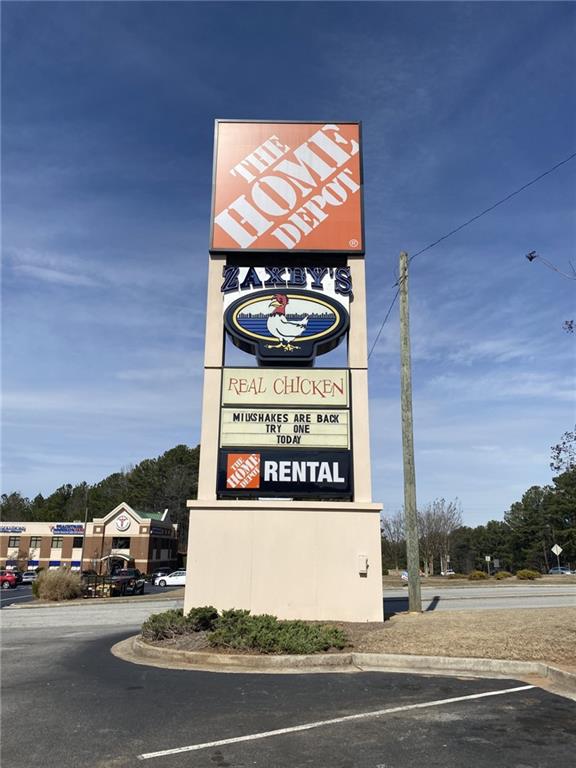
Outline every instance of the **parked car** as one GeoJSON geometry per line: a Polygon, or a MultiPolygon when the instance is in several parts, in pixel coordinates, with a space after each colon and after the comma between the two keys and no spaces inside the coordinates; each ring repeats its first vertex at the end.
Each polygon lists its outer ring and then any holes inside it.
{"type": "Polygon", "coordinates": [[[174,572],[174,569],[169,567],[162,567],[155,570],[150,574],[149,579],[152,583],[155,583],[156,579],[166,576],[174,572]]]}
{"type": "Polygon", "coordinates": [[[186,585],[186,570],[178,570],[166,575],[160,576],[155,579],[154,584],[161,587],[180,585],[186,585]]]}
{"type": "Polygon", "coordinates": [[[448,569],[440,574],[443,576],[451,576],[456,575],[454,570],[452,569],[448,569]]]}
{"type": "Polygon", "coordinates": [[[554,567],[549,569],[548,574],[551,575],[572,575],[572,573],[570,569],[566,567],[554,567]]]}
{"type": "Polygon", "coordinates": [[[17,584],[18,584],[22,583],[22,579],[23,575],[22,571],[16,570],[11,570],[6,572],[10,573],[15,576],[17,584]]]}
{"type": "Polygon", "coordinates": [[[17,584],[17,580],[14,574],[6,571],[0,571],[0,585],[2,589],[16,588],[17,584]]]}
{"type": "Polygon", "coordinates": [[[30,584],[37,580],[38,576],[38,574],[34,571],[30,571],[22,574],[22,583],[25,584],[30,584]]]}
{"type": "Polygon", "coordinates": [[[111,594],[118,594],[123,595],[127,593],[144,595],[145,585],[145,579],[139,570],[135,569],[122,569],[117,571],[114,575],[108,578],[107,581],[111,586],[111,594]]]}

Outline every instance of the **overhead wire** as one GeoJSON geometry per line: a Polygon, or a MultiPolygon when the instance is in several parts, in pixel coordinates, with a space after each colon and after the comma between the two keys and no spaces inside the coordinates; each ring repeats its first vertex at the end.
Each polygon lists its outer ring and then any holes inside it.
{"type": "MultiPolygon", "coordinates": [[[[410,263],[418,256],[431,249],[479,219],[522,192],[576,157],[576,151],[553,166],[504,197],[444,235],[418,251],[409,257],[408,263],[410,263]]],[[[384,327],[389,318],[400,291],[400,286],[401,278],[393,284],[397,289],[384,318],[368,354],[369,360],[382,333],[384,327]]]]}

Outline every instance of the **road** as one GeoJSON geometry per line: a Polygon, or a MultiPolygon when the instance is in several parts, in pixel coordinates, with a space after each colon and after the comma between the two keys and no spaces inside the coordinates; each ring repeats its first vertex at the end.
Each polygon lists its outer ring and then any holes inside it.
{"type": "MultiPolygon", "coordinates": [[[[510,587],[499,585],[468,587],[422,587],[423,610],[472,610],[551,607],[576,606],[576,584],[566,584],[560,583],[543,585],[538,584],[510,587]]],[[[385,588],[384,595],[385,613],[387,617],[408,610],[407,587],[395,589],[385,588]]],[[[5,608],[11,605],[24,605],[33,601],[30,585],[21,585],[15,589],[0,590],[0,607],[5,608]]],[[[160,594],[165,595],[181,587],[170,587],[162,588],[146,584],[146,595],[160,594]]],[[[177,606],[182,608],[182,600],[177,606]]]]}
{"type": "MultiPolygon", "coordinates": [[[[422,607],[424,611],[439,610],[470,610],[565,607],[576,606],[576,585],[559,583],[543,585],[537,584],[509,587],[501,585],[470,587],[422,587],[422,607]]],[[[396,589],[385,589],[384,602],[386,616],[408,610],[407,587],[396,589]]]]}
{"type": "Polygon", "coordinates": [[[110,645],[136,632],[144,616],[177,601],[134,601],[130,603],[97,602],[23,610],[8,609],[3,612],[3,730],[2,765],[19,768],[41,765],[45,768],[227,768],[411,768],[422,763],[431,768],[551,768],[572,768],[576,745],[576,703],[517,681],[367,672],[351,674],[293,675],[216,674],[159,669],[127,663],[111,655],[110,645]]]}
{"type": "MultiPolygon", "coordinates": [[[[0,608],[6,608],[13,605],[14,606],[25,605],[34,602],[35,598],[33,597],[31,585],[24,585],[22,584],[12,589],[0,590],[0,608]]],[[[158,587],[150,584],[146,584],[145,591],[145,595],[162,594],[167,594],[173,591],[181,589],[181,587],[158,587]]]]}

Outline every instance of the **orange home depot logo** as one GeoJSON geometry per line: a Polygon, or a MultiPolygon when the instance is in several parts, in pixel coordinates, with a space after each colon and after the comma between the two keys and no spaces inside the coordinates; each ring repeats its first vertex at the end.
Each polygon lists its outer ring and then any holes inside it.
{"type": "Polygon", "coordinates": [[[228,454],[227,459],[226,488],[230,489],[258,489],[260,486],[260,453],[247,453],[245,454],[228,454]]]}
{"type": "Polygon", "coordinates": [[[360,129],[359,123],[262,123],[216,121],[216,132],[211,247],[211,251],[263,250],[268,251],[319,251],[363,253],[360,129]]]}

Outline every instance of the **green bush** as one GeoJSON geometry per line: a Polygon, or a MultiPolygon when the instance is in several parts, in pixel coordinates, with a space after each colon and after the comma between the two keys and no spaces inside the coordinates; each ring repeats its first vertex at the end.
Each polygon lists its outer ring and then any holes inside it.
{"type": "Polygon", "coordinates": [[[213,630],[216,626],[218,619],[218,611],[212,606],[205,606],[191,609],[186,618],[191,630],[195,632],[213,630]]]}
{"type": "Polygon", "coordinates": [[[171,639],[178,635],[181,635],[191,631],[188,623],[183,615],[182,609],[171,609],[161,613],[151,615],[142,625],[142,637],[147,640],[156,640],[171,639]]]}
{"type": "Polygon", "coordinates": [[[346,635],[339,628],[322,624],[312,624],[302,621],[280,621],[274,616],[264,614],[251,616],[250,611],[234,609],[222,612],[221,617],[215,608],[207,606],[193,609],[184,617],[182,610],[173,609],[150,616],[142,625],[142,636],[144,640],[155,641],[172,639],[180,635],[193,634],[202,631],[208,631],[208,642],[214,647],[265,653],[310,654],[335,648],[342,649],[347,645],[346,635]]]}
{"type": "Polygon", "coordinates": [[[534,580],[541,577],[540,573],[536,571],[528,569],[523,569],[516,572],[517,579],[522,580],[534,580]]]}
{"type": "Polygon", "coordinates": [[[252,616],[249,611],[232,609],[227,611],[223,611],[215,630],[207,637],[212,646],[241,650],[250,650],[267,653],[308,654],[327,650],[331,648],[344,648],[347,642],[345,634],[338,628],[320,624],[311,624],[301,621],[279,621],[276,617],[264,614],[252,616]]]}
{"type": "Polygon", "coordinates": [[[41,599],[55,601],[60,601],[74,599],[80,597],[82,592],[81,579],[79,574],[66,568],[60,568],[56,570],[45,570],[40,573],[36,581],[32,583],[32,591],[34,596],[41,599]]]}
{"type": "Polygon", "coordinates": [[[452,580],[464,579],[468,578],[466,574],[459,573],[455,573],[447,576],[447,579],[452,580]]]}
{"type": "Polygon", "coordinates": [[[388,576],[389,574],[389,569],[385,568],[383,568],[382,571],[382,575],[384,576],[388,576]]]}
{"type": "Polygon", "coordinates": [[[191,634],[197,632],[210,630],[214,628],[218,619],[218,613],[216,609],[210,606],[193,608],[185,617],[181,609],[171,609],[161,613],[151,615],[142,625],[142,637],[147,640],[157,641],[158,640],[171,639],[179,635],[191,634]]]}
{"type": "Polygon", "coordinates": [[[507,571],[498,571],[495,575],[495,579],[498,580],[502,580],[507,579],[512,577],[511,573],[507,571]]]}
{"type": "Polygon", "coordinates": [[[487,573],[483,571],[477,570],[473,570],[468,576],[468,580],[474,581],[479,580],[485,580],[489,578],[487,573]]]}

